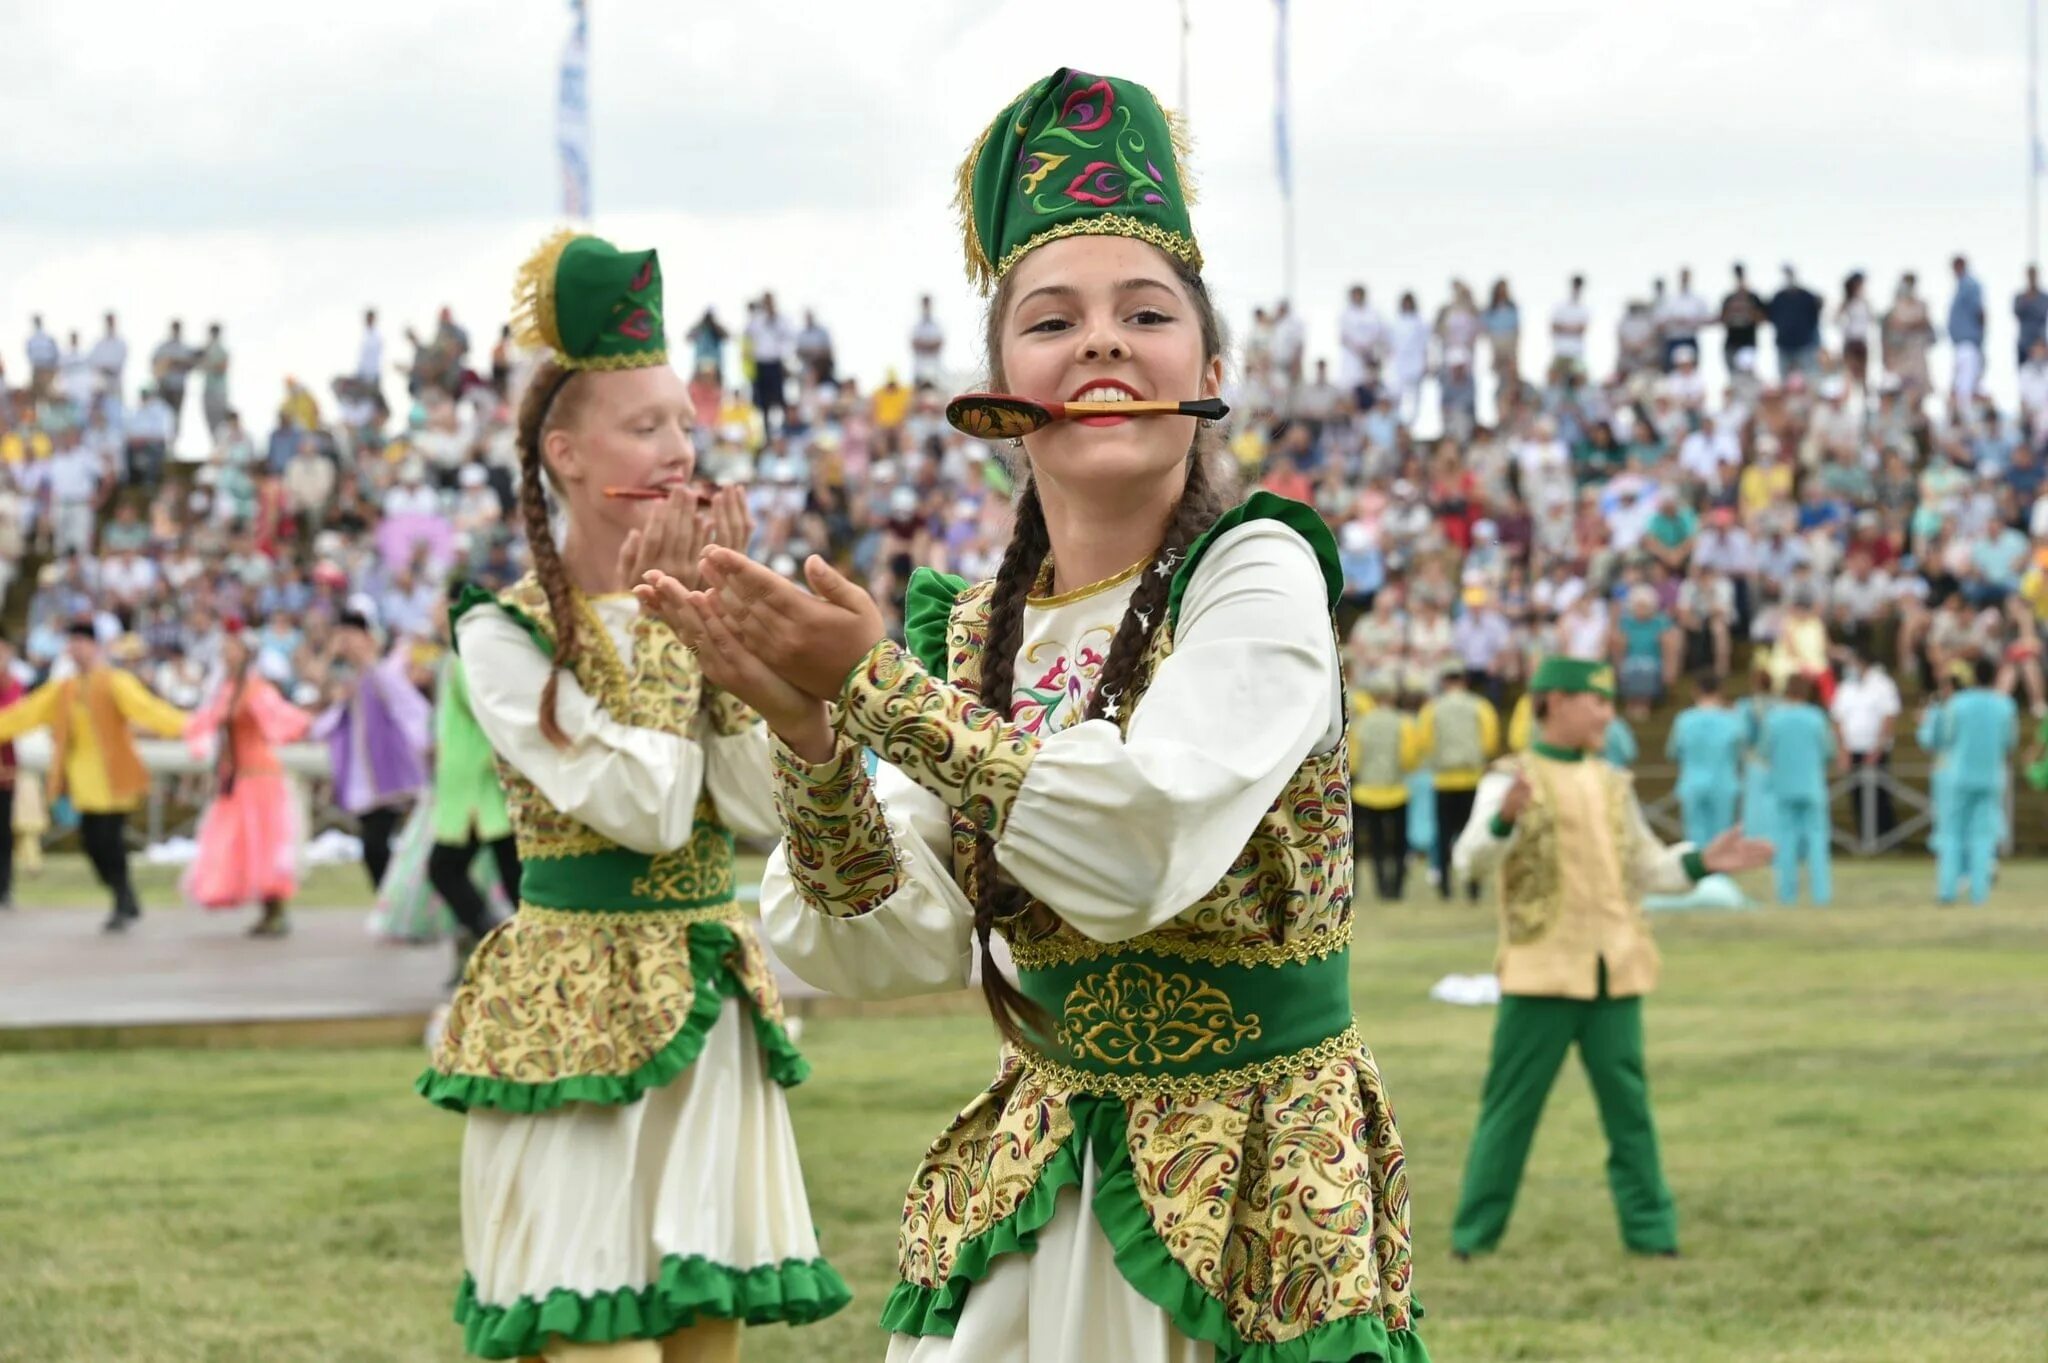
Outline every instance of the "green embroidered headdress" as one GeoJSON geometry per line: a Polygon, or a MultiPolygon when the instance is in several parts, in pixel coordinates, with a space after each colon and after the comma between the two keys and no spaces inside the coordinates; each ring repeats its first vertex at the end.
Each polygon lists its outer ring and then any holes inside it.
{"type": "Polygon", "coordinates": [[[1615,669],[1607,663],[1551,655],[1542,659],[1532,674],[1528,689],[1532,693],[1597,693],[1612,700],[1616,693],[1615,669]]]}
{"type": "Polygon", "coordinates": [[[655,250],[623,252],[600,238],[563,231],[548,239],[518,270],[511,323],[514,338],[523,345],[548,347],[563,367],[574,370],[641,368],[667,364],[660,270],[655,250]]]}
{"type": "Polygon", "coordinates": [[[1203,263],[1187,211],[1193,195],[1184,178],[1185,145],[1177,122],[1143,85],[1063,68],[1035,84],[1001,112],[975,143],[959,171],[956,204],[962,219],[969,279],[985,293],[1029,251],[1051,240],[1077,235],[1116,235],[1144,240],[1198,271],[1203,263]]]}

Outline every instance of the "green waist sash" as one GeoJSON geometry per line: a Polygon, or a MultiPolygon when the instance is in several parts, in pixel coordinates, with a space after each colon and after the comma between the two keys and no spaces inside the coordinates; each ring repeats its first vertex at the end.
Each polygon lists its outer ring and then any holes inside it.
{"type": "Polygon", "coordinates": [[[522,902],[539,907],[581,912],[659,911],[713,908],[733,901],[735,894],[735,875],[730,835],[710,848],[695,840],[681,849],[653,856],[621,847],[568,857],[524,860],[520,888],[522,902]]]}
{"type": "Polygon", "coordinates": [[[1144,952],[1018,971],[1019,988],[1048,1014],[1050,1033],[1036,1032],[1025,1058],[1071,1088],[1128,1095],[1170,1090],[1218,1091],[1311,1065],[1357,1045],[1350,1000],[1348,948],[1318,958],[1279,964],[1208,963],[1144,952]]]}

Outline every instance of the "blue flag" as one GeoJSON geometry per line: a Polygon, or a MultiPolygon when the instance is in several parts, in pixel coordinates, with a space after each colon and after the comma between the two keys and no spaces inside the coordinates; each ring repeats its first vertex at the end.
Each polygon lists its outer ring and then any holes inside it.
{"type": "Polygon", "coordinates": [[[1287,0],[1275,0],[1276,12],[1275,81],[1274,129],[1275,137],[1276,170],[1282,195],[1291,197],[1291,164],[1288,113],[1289,96],[1288,77],[1287,0]]]}
{"type": "Polygon", "coordinates": [[[569,0],[574,22],[563,50],[558,87],[557,137],[562,187],[562,212],[571,219],[589,219],[591,202],[588,96],[587,87],[587,15],[584,0],[569,0]]]}

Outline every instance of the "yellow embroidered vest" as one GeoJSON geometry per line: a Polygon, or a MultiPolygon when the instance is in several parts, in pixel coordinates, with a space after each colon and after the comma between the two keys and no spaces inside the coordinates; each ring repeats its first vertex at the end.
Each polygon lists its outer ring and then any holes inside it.
{"type": "MultiPolygon", "coordinates": [[[[1494,769],[1529,776],[1530,798],[1516,824],[1517,838],[1503,860],[1495,887],[1506,944],[1517,946],[1538,942],[1550,932],[1563,913],[1563,851],[1559,842],[1556,817],[1557,795],[1544,763],[1524,753],[1501,759],[1494,769]]],[[[1629,771],[1602,762],[1611,844],[1620,861],[1617,874],[1628,902],[1640,906],[1643,890],[1637,874],[1637,832],[1630,815],[1634,806],[1633,776],[1629,771]]],[[[1574,849],[1574,855],[1585,855],[1585,849],[1574,849]]]]}
{"type": "MultiPolygon", "coordinates": [[[[1314,1338],[1339,1355],[1396,1356],[1415,1320],[1405,1156],[1377,1066],[1350,1019],[1347,960],[1351,934],[1352,848],[1346,743],[1305,759],[1220,881],[1169,923],[1124,943],[1095,943],[1036,901],[1002,926],[1023,988],[1050,1013],[1052,1033],[1024,1054],[1006,1048],[1002,1073],[933,1145],[907,1196],[899,1245],[899,1283],[884,1311],[884,1328],[907,1334],[951,1333],[965,1297],[996,1255],[1018,1249],[1050,1218],[1057,1190],[1081,1182],[1084,1154],[1096,1161],[1098,1184],[1091,1211],[1118,1249],[1118,1266],[1135,1290],[1165,1308],[1184,1332],[1217,1342],[1219,1359],[1314,1338]],[[1300,982],[1308,1007],[1285,997],[1300,982]]],[[[933,673],[968,691],[979,686],[992,583],[960,590],[947,616],[943,650],[921,653],[933,673]]],[[[975,896],[973,824],[954,812],[952,872],[970,900],[975,896]]],[[[1139,693],[1173,649],[1171,614],[1157,630],[1133,692],[1139,693]]],[[[1285,503],[1285,519],[1300,514],[1326,539],[1312,511],[1285,503]]],[[[1251,515],[1282,503],[1255,495],[1251,515]]]]}
{"type": "Polygon", "coordinates": [[[1527,771],[1532,792],[1501,865],[1496,890],[1502,926],[1495,966],[1504,994],[1585,999],[1638,996],[1654,988],[1660,972],[1660,958],[1642,906],[1646,869],[1661,851],[1642,830],[1637,814],[1632,775],[1595,758],[1569,763],[1550,760],[1533,751],[1505,759],[1498,769],[1527,771]]]}
{"type": "MultiPolygon", "coordinates": [[[[431,1101],[457,1111],[480,1105],[531,1113],[574,1101],[625,1103],[679,1075],[696,1057],[726,998],[745,999],[775,1081],[799,1083],[808,1069],[784,1032],[780,994],[757,936],[735,899],[734,839],[707,796],[700,796],[691,836],[683,846],[654,856],[624,847],[550,804],[535,785],[500,756],[495,758],[522,862],[521,910],[489,936],[470,959],[431,1067],[417,1086],[431,1101]]],[[[695,660],[667,626],[644,616],[635,622],[634,664],[627,670],[596,612],[579,596],[581,654],[571,668],[578,683],[614,718],[632,726],[688,735],[707,705],[711,733],[739,733],[755,718],[732,698],[707,690],[695,660]]],[[[551,654],[554,632],[544,590],[530,574],[495,599],[467,589],[454,614],[488,601],[499,606],[551,654]]]]}

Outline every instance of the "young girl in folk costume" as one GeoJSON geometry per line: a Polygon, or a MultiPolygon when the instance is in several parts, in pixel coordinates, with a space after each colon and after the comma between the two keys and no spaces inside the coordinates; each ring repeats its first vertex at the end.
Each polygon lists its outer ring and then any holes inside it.
{"type": "Polygon", "coordinates": [[[521,908],[472,955],[421,1093],[469,1117],[462,1162],[465,1281],[456,1308],[471,1352],[483,1357],[645,1363],[736,1359],[740,1323],[808,1323],[839,1309],[851,1294],[820,1255],[782,1089],[808,1072],[787,1034],[770,965],[735,900],[734,833],[775,833],[767,734],[752,711],[710,686],[670,626],[641,613],[626,585],[654,568],[694,581],[699,544],[712,537],[744,547],[751,530],[737,489],[701,509],[689,488],[695,462],[687,388],[666,362],[655,252],[621,252],[596,237],[560,235],[521,270],[521,336],[553,351],[533,375],[518,416],[522,507],[534,571],[497,597],[466,588],[451,611],[474,714],[496,753],[522,865],[521,908]],[[566,538],[555,545],[544,486],[551,484],[566,513],[566,538]]]}
{"type": "Polygon", "coordinates": [[[229,621],[223,634],[223,674],[213,693],[186,725],[185,741],[195,757],[204,758],[211,746],[216,786],[199,828],[197,855],[184,876],[185,897],[210,910],[260,903],[263,914],[249,930],[250,937],[280,937],[290,931],[285,907],[297,888],[298,861],[303,837],[296,800],[275,748],[305,736],[312,717],[290,704],[254,666],[254,653],[239,621],[229,621]]]}
{"type": "MultiPolygon", "coordinates": [[[[763,884],[763,921],[780,958],[820,988],[876,997],[961,988],[975,965],[1005,1042],[998,1076],[936,1142],[912,1183],[900,1238],[899,1282],[883,1311],[892,1363],[997,1363],[1418,1360],[1403,1152],[1384,1087],[1353,1020],[1349,995],[1352,865],[1343,693],[1331,608],[1342,586],[1335,543],[1312,510],[1267,494],[1230,508],[1215,436],[1184,416],[1060,421],[1024,438],[1016,532],[994,580],[971,585],[923,570],[911,583],[907,649],[886,640],[875,603],[815,557],[805,567],[816,598],[718,547],[705,552],[709,591],[656,577],[642,594],[695,645],[709,677],[750,700],[777,730],[777,791],[786,835],[763,884]],[[1008,939],[1018,982],[998,972],[989,946],[995,932],[1008,939]],[[884,761],[871,785],[862,749],[884,761]]],[[[985,339],[994,384],[1033,400],[1192,399],[1218,393],[1224,361],[1166,118],[1142,86],[1061,69],[1000,113],[960,176],[972,271],[995,286],[985,339]]]]}

